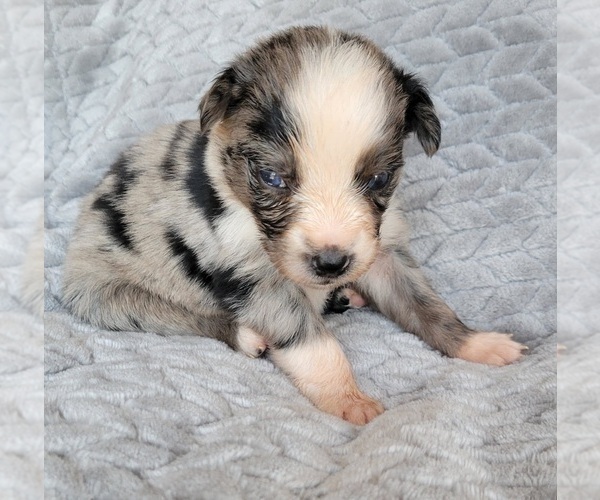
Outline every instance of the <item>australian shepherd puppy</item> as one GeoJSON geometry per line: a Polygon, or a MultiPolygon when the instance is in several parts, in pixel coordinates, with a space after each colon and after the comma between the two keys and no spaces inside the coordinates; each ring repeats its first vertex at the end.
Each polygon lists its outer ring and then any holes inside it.
{"type": "Polygon", "coordinates": [[[291,377],[298,389],[320,409],[361,425],[383,412],[383,406],[360,391],[342,349],[321,318],[326,309],[368,304],[447,356],[500,366],[518,360],[524,347],[502,333],[476,331],[464,325],[427,282],[408,249],[407,233],[395,192],[403,167],[403,140],[414,132],[428,156],[436,153],[440,142],[440,124],[427,91],[418,79],[396,67],[387,55],[364,37],[323,27],[290,28],[258,43],[221,72],[199,104],[199,119],[162,128],[121,155],[97,188],[85,200],[65,264],[64,301],[76,315],[102,328],[170,333],[193,333],[215,338],[252,357],[268,353],[273,362],[291,377]]]}

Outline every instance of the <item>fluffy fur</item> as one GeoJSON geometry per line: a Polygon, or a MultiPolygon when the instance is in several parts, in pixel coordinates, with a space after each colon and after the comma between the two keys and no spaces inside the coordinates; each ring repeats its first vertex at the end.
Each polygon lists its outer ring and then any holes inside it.
{"type": "Polygon", "coordinates": [[[289,29],[263,41],[237,59],[219,75],[199,105],[200,119],[162,128],[123,154],[85,203],[66,259],[64,300],[75,314],[101,327],[123,330],[138,329],[163,333],[195,333],[219,339],[253,357],[266,351],[318,408],[362,425],[383,411],[382,405],[360,392],[342,350],[321,319],[326,308],[337,309],[367,303],[448,356],[499,365],[519,359],[522,346],[503,334],[474,331],[464,325],[428,284],[407,250],[407,233],[394,193],[403,166],[402,142],[413,131],[429,156],[435,153],[440,143],[440,125],[429,95],[417,78],[398,69],[382,51],[363,37],[326,28],[312,27],[289,29]]]}

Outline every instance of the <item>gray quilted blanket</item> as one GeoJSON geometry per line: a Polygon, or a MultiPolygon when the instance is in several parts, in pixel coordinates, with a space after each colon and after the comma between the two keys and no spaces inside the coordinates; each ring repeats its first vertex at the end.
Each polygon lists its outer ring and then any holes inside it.
{"type": "Polygon", "coordinates": [[[186,2],[171,0],[91,0],[84,3],[54,0],[46,6],[46,194],[45,485],[47,498],[474,498],[552,498],[556,489],[556,400],[555,396],[556,266],[555,168],[556,164],[556,9],[551,1],[507,2],[498,0],[422,1],[355,0],[351,1],[224,0],[217,2],[186,2]],[[329,317],[327,321],[342,343],[362,389],[382,401],[388,411],[365,427],[357,427],[317,411],[267,359],[250,360],[215,341],[193,336],[168,338],[146,333],[102,331],[77,321],[61,306],[61,269],[80,200],[96,184],[121,150],[160,124],[194,117],[199,98],[219,68],[256,38],[289,24],[329,24],[363,33],[376,41],[402,66],[427,80],[443,125],[442,149],[429,160],[413,140],[406,145],[407,164],[401,192],[413,231],[412,249],[438,291],[470,326],[510,332],[531,348],[522,363],[498,369],[445,358],[373,311],[362,310],[329,317]]]}

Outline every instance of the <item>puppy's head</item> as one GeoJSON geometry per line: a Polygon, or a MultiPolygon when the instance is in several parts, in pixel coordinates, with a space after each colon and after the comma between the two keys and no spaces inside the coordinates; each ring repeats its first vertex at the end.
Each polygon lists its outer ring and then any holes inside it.
{"type": "Polygon", "coordinates": [[[263,244],[271,259],[281,272],[298,283],[314,287],[331,287],[354,281],[369,268],[379,248],[379,227],[390,198],[397,184],[403,163],[402,148],[404,138],[414,131],[428,155],[435,153],[440,141],[440,125],[427,92],[416,78],[399,70],[381,50],[362,37],[324,28],[292,28],[269,38],[235,60],[232,65],[221,73],[199,105],[201,130],[209,136],[209,146],[221,188],[244,204],[252,213],[264,237],[263,244]]]}

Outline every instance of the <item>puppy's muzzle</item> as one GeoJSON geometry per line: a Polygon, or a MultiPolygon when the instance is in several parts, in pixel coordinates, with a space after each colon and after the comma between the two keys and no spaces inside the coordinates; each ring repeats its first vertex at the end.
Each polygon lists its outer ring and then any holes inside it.
{"type": "Polygon", "coordinates": [[[317,276],[325,278],[336,278],[344,274],[348,269],[352,260],[351,256],[342,251],[336,247],[330,247],[312,256],[310,262],[311,267],[313,271],[317,276]]]}

